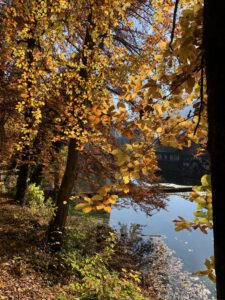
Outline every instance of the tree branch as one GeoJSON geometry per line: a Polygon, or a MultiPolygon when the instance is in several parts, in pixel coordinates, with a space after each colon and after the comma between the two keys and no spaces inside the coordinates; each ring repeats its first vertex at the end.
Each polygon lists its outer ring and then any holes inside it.
{"type": "Polygon", "coordinates": [[[200,104],[198,116],[198,121],[195,128],[194,132],[194,136],[195,135],[199,126],[201,119],[202,112],[204,104],[203,97],[204,99],[204,55],[202,55],[201,66],[201,71],[200,88],[200,104]]]}
{"type": "Polygon", "coordinates": [[[174,37],[175,30],[176,24],[177,10],[178,10],[179,0],[176,0],[174,9],[173,20],[173,25],[171,34],[171,38],[170,41],[169,46],[171,50],[172,52],[173,50],[172,45],[174,37]]]}

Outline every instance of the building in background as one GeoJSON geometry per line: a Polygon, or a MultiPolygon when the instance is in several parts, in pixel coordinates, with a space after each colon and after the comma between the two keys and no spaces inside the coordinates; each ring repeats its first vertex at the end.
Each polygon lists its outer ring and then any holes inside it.
{"type": "Polygon", "coordinates": [[[159,174],[162,178],[163,181],[172,182],[176,181],[177,183],[198,184],[200,183],[200,178],[205,174],[209,172],[209,163],[208,154],[206,151],[200,156],[196,156],[199,146],[193,143],[192,143],[191,147],[182,149],[182,150],[176,148],[159,145],[158,144],[156,148],[156,152],[158,159],[158,163],[161,170],[159,174]]]}

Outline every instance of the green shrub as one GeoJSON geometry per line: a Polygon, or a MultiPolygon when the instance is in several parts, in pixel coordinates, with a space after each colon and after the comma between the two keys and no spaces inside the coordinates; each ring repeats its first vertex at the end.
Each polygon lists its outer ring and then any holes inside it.
{"type": "Polygon", "coordinates": [[[76,276],[76,280],[74,280],[74,283],[70,284],[70,289],[75,291],[77,297],[81,300],[118,300],[116,299],[125,300],[144,300],[145,298],[141,295],[140,290],[137,284],[139,279],[137,275],[126,273],[123,277],[118,273],[107,268],[107,264],[105,260],[105,256],[109,256],[110,251],[106,253],[99,253],[94,256],[90,257],[85,257],[81,255],[78,251],[75,251],[66,257],[66,261],[70,264],[76,276]]]}
{"type": "Polygon", "coordinates": [[[29,184],[25,195],[25,203],[30,209],[31,213],[35,216],[39,216],[45,219],[45,218],[49,219],[53,216],[55,209],[55,207],[51,198],[48,198],[46,201],[43,190],[39,187],[32,183],[33,184],[29,184]]]}
{"type": "Polygon", "coordinates": [[[65,250],[68,252],[73,251],[73,249],[77,249],[83,255],[93,255],[98,252],[103,250],[106,245],[106,241],[109,237],[111,232],[113,232],[112,228],[111,228],[106,224],[100,220],[95,218],[96,217],[91,217],[87,215],[79,214],[68,218],[67,227],[65,250]]]}

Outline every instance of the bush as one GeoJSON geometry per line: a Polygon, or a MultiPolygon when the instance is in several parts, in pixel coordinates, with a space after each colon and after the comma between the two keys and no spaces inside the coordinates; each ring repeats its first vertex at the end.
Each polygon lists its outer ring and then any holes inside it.
{"type": "Polygon", "coordinates": [[[141,294],[138,285],[139,280],[138,276],[135,272],[131,274],[125,271],[124,276],[115,271],[111,270],[107,267],[107,261],[113,252],[114,237],[112,234],[110,246],[106,247],[104,251],[93,256],[88,256],[86,257],[80,254],[80,252],[75,250],[71,253],[67,253],[65,257],[65,262],[71,266],[76,278],[73,283],[69,286],[71,290],[75,291],[76,297],[81,300],[118,300],[116,299],[125,300],[142,300],[146,299],[141,294]]]}
{"type": "Polygon", "coordinates": [[[39,189],[41,188],[32,183],[28,187],[25,196],[25,204],[29,207],[31,212],[33,216],[37,216],[41,217],[45,219],[50,219],[54,215],[55,207],[51,198],[48,198],[46,201],[45,199],[43,190],[39,189]]]}
{"type": "Polygon", "coordinates": [[[107,238],[109,238],[110,234],[113,230],[106,224],[100,220],[95,218],[96,217],[91,217],[87,215],[79,214],[68,218],[67,227],[66,238],[66,242],[64,247],[67,252],[73,251],[73,249],[77,249],[81,254],[85,256],[89,255],[93,255],[100,251],[102,251],[105,247],[107,238]]]}

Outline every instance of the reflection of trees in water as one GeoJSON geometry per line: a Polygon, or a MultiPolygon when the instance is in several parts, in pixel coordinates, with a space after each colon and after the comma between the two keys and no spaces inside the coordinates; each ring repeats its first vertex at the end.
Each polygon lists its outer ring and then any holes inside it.
{"type": "MultiPolygon", "coordinates": [[[[174,254],[166,245],[162,237],[154,236],[147,237],[141,234],[143,226],[137,224],[133,224],[129,227],[126,225],[121,225],[119,230],[123,247],[127,246],[126,255],[126,259],[129,263],[128,255],[132,258],[131,266],[137,268],[134,270],[141,272],[143,288],[147,290],[153,299],[158,300],[162,299],[167,300],[215,300],[210,294],[210,292],[203,283],[202,283],[190,274],[190,273],[183,271],[183,265],[181,261],[172,254],[174,254]]],[[[121,256],[123,255],[123,251],[121,251],[121,256]]]]}
{"type": "Polygon", "coordinates": [[[183,266],[182,262],[177,258],[173,256],[173,252],[168,248],[162,238],[155,237],[154,240],[155,249],[152,255],[153,259],[153,263],[148,267],[151,267],[147,270],[149,281],[149,288],[157,291],[157,294],[165,300],[176,300],[180,299],[195,300],[200,300],[215,299],[210,296],[210,291],[206,288],[204,284],[199,281],[196,281],[195,277],[191,276],[191,274],[182,270],[183,266]]]}
{"type": "MultiPolygon", "coordinates": [[[[160,172],[161,181],[163,182],[179,184],[184,185],[200,185],[201,183],[200,178],[201,180],[201,176],[195,176],[190,174],[188,175],[184,173],[180,172],[170,171],[166,171],[164,170],[160,172]]],[[[203,173],[202,175],[204,175],[203,173]]]]}

